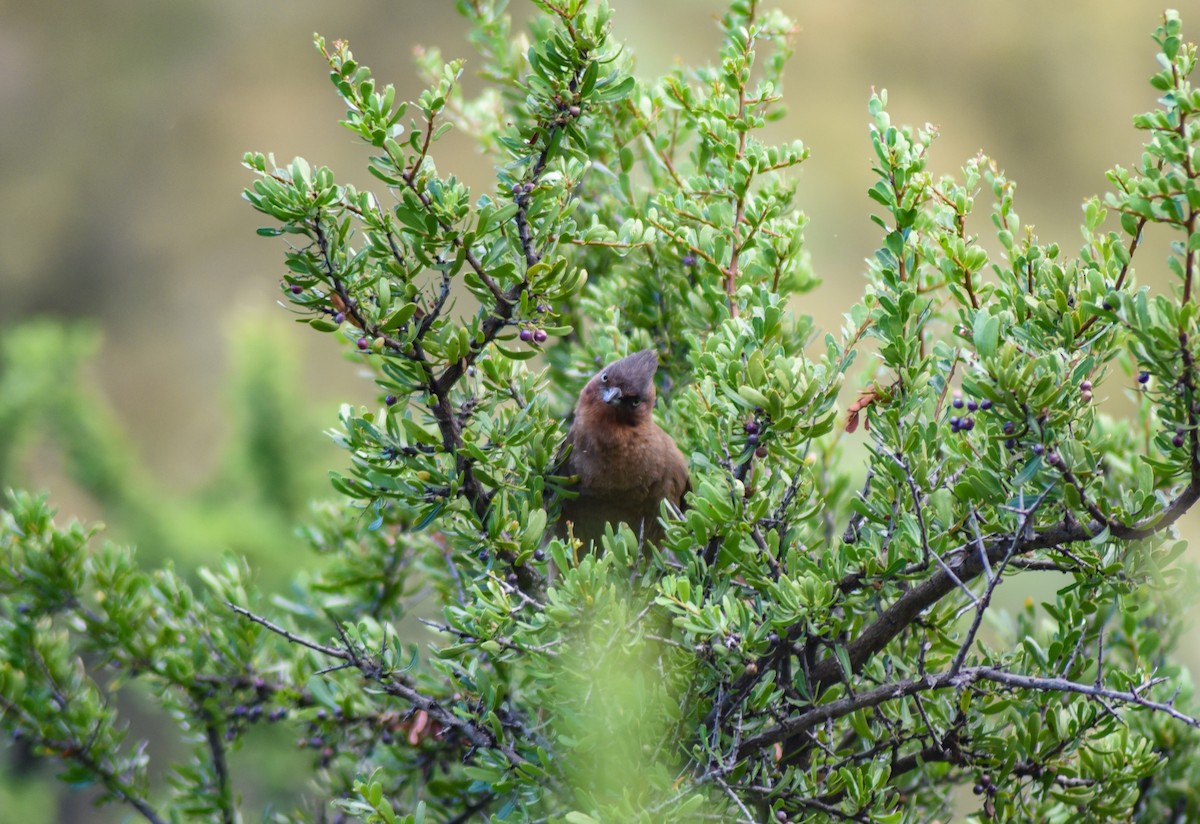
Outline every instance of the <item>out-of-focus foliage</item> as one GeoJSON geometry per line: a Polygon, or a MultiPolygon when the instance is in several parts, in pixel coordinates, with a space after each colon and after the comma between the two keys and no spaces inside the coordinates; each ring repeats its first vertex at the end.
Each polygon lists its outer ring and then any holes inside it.
{"type": "Polygon", "coordinates": [[[313,472],[315,454],[311,439],[300,437],[311,417],[298,390],[295,359],[271,328],[246,318],[232,329],[234,360],[229,404],[235,415],[233,430],[213,480],[187,498],[168,492],[145,466],[101,394],[92,388],[84,365],[94,356],[98,341],[91,329],[44,322],[22,324],[0,334],[0,486],[13,486],[22,475],[22,463],[49,455],[63,463],[64,472],[121,530],[122,537],[137,545],[146,562],[178,561],[190,568],[229,550],[259,561],[278,584],[289,579],[296,521],[308,510],[307,499],[321,490],[321,478],[313,472]]]}
{"type": "MultiPolygon", "coordinates": [[[[926,170],[935,133],[892,125],[883,92],[869,100],[876,183],[869,192],[882,240],[840,337],[818,339],[791,299],[813,286],[791,171],[808,157],[803,144],[767,145],[758,135],[776,114],[793,23],[750,0],[730,2],[715,65],[635,81],[601,2],[538,0],[528,37],[515,36],[503,2],[461,0],[487,86],[475,97],[461,91],[462,63],[424,54],[427,91],[407,104],[355,60],[347,44],[316,39],[346,111],[342,124],[367,146],[377,193],[340,183],[331,169],[249,152],[247,201],[269,220],[259,233],[286,241],[281,292],[311,328],[340,340],[379,386],[372,408],[344,407],[333,435],[350,460],[332,479],[340,498],[309,517],[303,533],[326,562],[284,596],[265,603],[230,559],[194,591],[170,572],[139,572],[124,549],[90,546],[80,527],[54,527],[44,501],[13,495],[0,534],[8,561],[0,581],[0,695],[5,729],[152,822],[190,814],[233,823],[242,815],[229,758],[259,721],[293,723],[315,763],[309,801],[268,814],[275,820],[452,821],[924,821],[944,817],[952,788],[973,786],[980,819],[1183,821],[1197,816],[1196,718],[1189,675],[1169,657],[1188,580],[1171,527],[1200,497],[1200,398],[1196,398],[1199,94],[1190,87],[1196,52],[1173,12],[1158,27],[1160,108],[1135,120],[1148,142],[1137,168],[1111,171],[1112,193],[1084,204],[1083,248],[1074,255],[1020,227],[1012,182],[982,154],[944,179],[926,170]],[[656,548],[619,526],[595,548],[553,536],[548,528],[571,481],[552,474],[565,410],[596,365],[649,345],[663,358],[660,418],[691,459],[693,491],[656,548]],[[106,694],[136,679],[160,697],[190,748],[165,786],[151,785],[143,751],[128,740],[106,694]],[[446,168],[439,141],[455,125],[474,135],[496,163],[495,185],[475,194],[446,168]],[[870,446],[865,468],[848,459],[834,399],[862,341],[872,340],[865,384],[846,428],[870,446]],[[1137,284],[1131,263],[1149,229],[1172,233],[1173,286],[1159,294],[1137,284]],[[1061,583],[1053,599],[1009,615],[992,602],[1000,585],[1050,576],[1061,583]],[[1114,421],[1094,408],[1101,388],[1126,390],[1137,400],[1134,418],[1114,421]],[[404,643],[396,626],[422,613],[432,633],[426,647],[404,643]]],[[[267,357],[241,386],[253,403],[247,441],[264,508],[293,516],[299,494],[286,470],[289,436],[268,423],[283,414],[267,357]]]]}

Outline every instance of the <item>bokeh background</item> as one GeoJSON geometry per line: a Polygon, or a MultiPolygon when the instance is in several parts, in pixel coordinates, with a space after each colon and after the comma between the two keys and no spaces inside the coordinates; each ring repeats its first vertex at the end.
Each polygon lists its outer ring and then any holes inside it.
{"type": "MultiPolygon", "coordinates": [[[[349,40],[357,57],[408,98],[420,91],[411,60],[416,45],[439,46],[447,57],[472,57],[451,0],[319,0],[41,1],[0,3],[0,333],[47,316],[98,334],[96,349],[81,373],[101,437],[126,440],[137,457],[128,469],[158,493],[183,501],[210,494],[223,480],[239,425],[235,393],[254,390],[253,351],[285,352],[291,365],[279,415],[294,439],[297,497],[325,494],[322,471],[341,462],[320,431],[334,423],[337,404],[372,400],[373,391],[327,337],[312,334],[275,303],[282,262],[280,243],[255,236],[260,219],[238,196],[251,177],[239,164],[246,150],[272,151],[282,162],[296,155],[333,168],[341,180],[369,186],[364,151],[336,121],[343,112],[312,43],[313,32],[349,40]]],[[[1155,105],[1147,77],[1156,70],[1151,33],[1162,10],[1154,4],[1021,1],[998,3],[782,0],[777,4],[801,23],[784,90],[790,113],[772,128],[776,140],[804,139],[813,155],[799,173],[814,270],[825,282],[801,307],[831,332],[861,292],[864,261],[879,243],[865,191],[873,181],[866,104],[871,87],[888,89],[893,121],[940,126],[931,167],[948,173],[983,148],[1018,182],[1017,211],[1044,238],[1077,249],[1081,201],[1108,188],[1103,172],[1115,164],[1136,164],[1142,143],[1130,117],[1155,105]]],[[[614,0],[616,36],[629,44],[643,76],[713,59],[723,4],[712,0],[614,0]]],[[[108,521],[113,537],[148,540],[78,480],[52,426],[25,435],[5,483],[50,490],[63,513],[108,521]]],[[[119,820],[87,809],[85,793],[66,793],[45,782],[51,771],[38,766],[18,790],[0,768],[0,821],[71,822],[119,820]]],[[[270,534],[166,540],[196,555],[230,548],[254,555],[265,583],[286,581],[297,554],[277,550],[290,534],[282,529],[270,534]]],[[[484,192],[490,183],[488,164],[463,140],[437,160],[484,192]]],[[[1146,255],[1137,271],[1142,282],[1165,284],[1165,266],[1146,255]]],[[[1185,31],[1200,37],[1200,2],[1182,3],[1185,31]]],[[[1105,387],[1117,410],[1121,391],[1115,380],[1105,387]]],[[[1195,536],[1200,518],[1194,513],[1183,530],[1195,536]]],[[[1195,669],[1194,641],[1183,652],[1195,669]]],[[[518,18],[530,10],[514,0],[518,18]]]]}

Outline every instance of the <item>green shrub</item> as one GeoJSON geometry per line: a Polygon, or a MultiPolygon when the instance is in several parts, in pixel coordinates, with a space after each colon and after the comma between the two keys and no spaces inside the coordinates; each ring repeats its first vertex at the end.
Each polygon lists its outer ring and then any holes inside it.
{"type": "MultiPolygon", "coordinates": [[[[271,820],[459,821],[928,821],[950,815],[952,789],[973,786],[977,815],[1013,821],[1189,820],[1200,816],[1194,704],[1188,674],[1170,661],[1188,576],[1172,526],[1200,497],[1200,410],[1195,276],[1200,245],[1200,94],[1189,85],[1197,53],[1170,12],[1158,27],[1160,108],[1134,120],[1148,138],[1137,167],[1110,171],[1111,193],[1085,203],[1082,247],[1076,256],[1020,227],[1009,179],[984,155],[940,180],[926,170],[934,134],[891,125],[883,92],[869,100],[877,181],[869,192],[883,239],[840,334],[819,338],[791,299],[813,286],[789,172],[807,158],[803,145],[765,146],[757,134],[776,114],[792,22],[747,0],[731,2],[716,65],[636,80],[599,3],[541,1],[527,37],[514,34],[502,2],[462,0],[486,88],[470,99],[459,84],[462,62],[423,57],[429,90],[405,105],[341,44],[316,40],[347,109],[343,124],[367,144],[378,194],[339,184],[330,169],[248,153],[249,201],[287,243],[281,291],[312,327],[348,345],[379,386],[376,408],[343,408],[335,437],[351,458],[332,478],[339,500],[317,508],[303,532],[325,564],[286,598],[265,599],[246,585],[244,565],[230,558],[195,593],[171,572],[141,573],[124,549],[89,546],[85,530],[54,527],[45,501],[14,494],[0,530],[0,722],[44,754],[64,760],[68,782],[93,782],[152,822],[192,816],[238,821],[238,790],[226,754],[267,721],[294,725],[315,766],[308,800],[271,820]],[[666,511],[663,545],[642,547],[628,527],[615,529],[595,552],[550,534],[558,503],[571,481],[553,474],[567,410],[598,364],[647,346],[661,353],[659,418],[691,460],[692,491],[685,512],[666,511]],[[191,749],[162,787],[147,778],[147,754],[128,739],[107,694],[129,681],[144,682],[172,714],[191,749]],[[438,140],[449,127],[467,131],[496,162],[495,187],[476,195],[448,171],[438,140]],[[1131,261],[1149,230],[1171,233],[1172,286],[1158,295],[1136,284],[1131,261]],[[836,397],[857,352],[866,363],[848,423],[838,419],[836,397]],[[1100,389],[1133,397],[1133,414],[1114,419],[1093,399],[1100,389]],[[410,617],[428,624],[427,644],[411,644],[410,617]],[[1019,585],[1015,611],[994,603],[1019,585]]],[[[279,509],[294,510],[294,490],[280,484],[279,509]]],[[[264,431],[263,450],[287,449],[264,431]]]]}

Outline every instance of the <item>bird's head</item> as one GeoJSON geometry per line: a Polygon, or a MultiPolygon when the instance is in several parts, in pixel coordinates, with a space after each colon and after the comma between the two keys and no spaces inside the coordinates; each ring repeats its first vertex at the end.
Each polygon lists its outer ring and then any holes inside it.
{"type": "Polygon", "coordinates": [[[621,359],[607,366],[590,380],[583,393],[584,399],[604,404],[615,412],[620,419],[635,423],[649,414],[656,400],[654,381],[658,363],[657,351],[646,349],[621,359]]]}

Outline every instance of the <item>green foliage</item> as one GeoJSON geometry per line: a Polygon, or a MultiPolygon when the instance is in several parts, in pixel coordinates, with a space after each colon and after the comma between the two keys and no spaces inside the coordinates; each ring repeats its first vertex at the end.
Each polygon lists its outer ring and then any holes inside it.
{"type": "MultiPolygon", "coordinates": [[[[1007,820],[1181,820],[1198,817],[1195,708],[1189,676],[1171,660],[1181,597],[1192,582],[1172,526],[1200,497],[1200,398],[1196,397],[1198,192],[1195,50],[1170,12],[1158,28],[1160,109],[1134,120],[1149,138],[1137,171],[1111,171],[1112,193],[1084,203],[1083,246],[1076,256],[1020,227],[1012,182],[983,154],[943,179],[926,170],[935,134],[892,125],[882,91],[869,101],[880,247],[867,266],[867,290],[838,337],[819,339],[791,300],[813,286],[790,171],[808,156],[800,143],[771,147],[758,136],[777,113],[792,23],[748,0],[730,3],[717,65],[640,81],[611,37],[606,5],[542,0],[522,50],[501,2],[462,0],[487,88],[468,100],[459,83],[464,64],[430,52],[420,62],[430,88],[407,104],[356,61],[345,43],[316,41],[381,194],[338,183],[331,169],[250,152],[248,202],[272,222],[259,233],[287,239],[281,292],[310,327],[341,340],[379,388],[374,408],[343,407],[333,438],[350,460],[331,480],[339,500],[317,507],[302,532],[324,565],[264,609],[230,560],[195,594],[170,573],[144,574],[116,548],[88,549],[82,529],[53,527],[44,503],[16,495],[4,517],[2,722],[154,822],[163,803],[104,695],[129,680],[155,689],[194,749],[172,780],[168,808],[234,822],[239,814],[225,754],[260,720],[288,718],[315,759],[311,808],[274,812],[274,820],[453,821],[923,821],[947,817],[953,788],[975,788],[974,816],[1007,820]],[[550,529],[571,480],[553,475],[564,419],[581,384],[601,363],[649,345],[662,359],[659,418],[690,458],[692,489],[682,513],[665,508],[662,546],[643,546],[625,525],[586,548],[550,529]],[[447,127],[468,131],[496,161],[495,185],[478,194],[433,162],[447,127]],[[836,393],[864,340],[865,386],[852,408],[868,450],[862,467],[837,429],[836,393]],[[1131,262],[1151,230],[1169,233],[1174,286],[1159,295],[1137,284],[1131,262]],[[1017,575],[1056,593],[1005,611],[1001,584],[1017,575]],[[1135,411],[1116,419],[1097,406],[1101,389],[1127,391],[1135,411]],[[417,619],[431,631],[423,645],[408,642],[417,619]],[[988,202],[990,228],[976,228],[978,199],[988,202]]],[[[289,438],[262,424],[279,416],[265,358],[242,386],[256,390],[249,461],[263,500],[283,517],[297,511],[287,468],[289,438]]]]}
{"type": "Polygon", "coordinates": [[[161,563],[174,559],[190,570],[230,549],[261,564],[268,575],[293,553],[295,522],[307,508],[307,499],[321,489],[321,478],[311,470],[318,454],[310,437],[311,423],[295,381],[296,358],[276,330],[246,316],[231,326],[232,382],[229,406],[235,417],[233,430],[210,482],[187,499],[171,493],[142,461],[103,394],[93,387],[85,366],[98,349],[98,337],[92,330],[44,321],[26,323],[0,333],[0,482],[6,489],[27,476],[26,465],[45,451],[57,453],[66,477],[97,504],[119,537],[140,547],[143,561],[161,563]]]}

